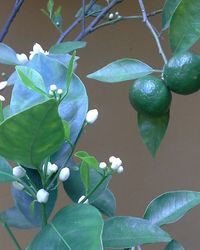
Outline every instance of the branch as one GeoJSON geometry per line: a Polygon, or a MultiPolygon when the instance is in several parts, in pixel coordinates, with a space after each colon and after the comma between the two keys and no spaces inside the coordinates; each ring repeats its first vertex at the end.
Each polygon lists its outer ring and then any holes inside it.
{"type": "Polygon", "coordinates": [[[85,29],[85,14],[86,4],[85,0],[82,0],[82,29],[83,33],[85,29]]]}
{"type": "Polygon", "coordinates": [[[21,7],[24,2],[24,0],[16,0],[12,10],[2,30],[0,34],[0,42],[2,42],[7,34],[12,23],[15,17],[19,11],[21,7]]]}
{"type": "MultiPolygon", "coordinates": [[[[100,24],[96,26],[92,29],[92,32],[96,30],[97,29],[101,28],[105,26],[111,25],[117,23],[121,21],[135,19],[143,19],[143,16],[141,15],[136,15],[134,16],[118,16],[118,17],[114,19],[100,24]]],[[[148,13],[147,16],[150,17],[154,16],[158,14],[162,13],[162,9],[161,9],[159,10],[158,10],[148,13]]]]}
{"type": "MultiPolygon", "coordinates": [[[[63,42],[64,38],[78,25],[81,20],[81,18],[79,17],[63,32],[62,32],[56,43],[57,44],[58,44],[62,42],[63,42]]],[[[87,9],[86,11],[85,9],[85,15],[87,15],[87,14],[94,4],[95,4],[96,0],[91,0],[89,5],[87,9]]]]}
{"type": "Polygon", "coordinates": [[[81,40],[87,35],[92,32],[93,29],[101,20],[114,6],[123,1],[124,0],[114,0],[110,2],[99,14],[88,26],[88,27],[77,36],[75,40],[77,41],[81,40]]]}
{"type": "Polygon", "coordinates": [[[140,6],[140,8],[142,13],[143,21],[149,29],[153,36],[156,42],[159,52],[159,53],[162,57],[163,60],[165,64],[167,63],[167,59],[164,52],[158,36],[155,30],[152,25],[148,19],[148,18],[144,5],[143,0],[138,0],[138,2],[140,6]]]}

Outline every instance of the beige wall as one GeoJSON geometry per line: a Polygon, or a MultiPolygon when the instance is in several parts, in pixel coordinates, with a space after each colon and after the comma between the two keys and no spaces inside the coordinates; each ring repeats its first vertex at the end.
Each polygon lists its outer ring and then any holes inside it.
{"type": "MultiPolygon", "coordinates": [[[[101,160],[107,159],[112,154],[119,155],[124,161],[125,172],[119,176],[114,176],[110,185],[116,196],[118,205],[117,214],[123,215],[142,216],[147,204],[158,195],[166,191],[182,189],[187,190],[200,190],[200,142],[199,93],[188,96],[180,96],[174,95],[171,110],[171,118],[168,131],[155,160],[153,160],[142,143],[137,130],[136,114],[129,104],[128,97],[128,90],[130,83],[111,85],[102,84],[88,79],[85,76],[115,59],[126,57],[138,58],[155,67],[162,67],[162,63],[151,35],[141,21],[128,21],[98,31],[90,35],[85,39],[88,43],[88,47],[78,52],[80,58],[77,72],[86,85],[90,101],[90,108],[97,108],[100,112],[99,120],[95,125],[88,128],[79,145],[79,149],[83,149],[95,155],[101,160]]],[[[46,4],[45,0],[26,1],[21,11],[12,26],[5,42],[18,51],[30,51],[33,43],[38,42],[46,49],[56,41],[59,33],[52,27],[47,19],[40,11],[46,4]]],[[[178,240],[180,240],[187,250],[198,250],[200,244],[199,239],[200,223],[199,219],[200,207],[196,207],[179,222],[166,228],[178,240]]],[[[61,1],[54,1],[62,4],[65,17],[65,25],[70,24],[76,8],[81,1],[61,1]]],[[[137,1],[128,0],[116,8],[123,15],[138,13],[137,1]]],[[[0,29],[5,20],[14,1],[8,0],[0,0],[0,29]]],[[[8,207],[11,203],[8,187],[2,186],[0,196],[0,210],[8,207]]],[[[0,249],[10,250],[14,249],[3,229],[0,228],[0,249]]],[[[24,247],[36,231],[26,232],[22,231],[15,231],[24,247]]],[[[164,1],[155,0],[146,2],[149,11],[159,9],[164,1]]],[[[58,208],[63,206],[68,202],[65,194],[61,191],[58,208]]],[[[163,249],[163,245],[145,246],[145,250],[152,249],[156,250],[163,249]]],[[[152,20],[156,22],[161,20],[155,16],[152,20]]],[[[0,65],[0,71],[5,69],[0,65]]],[[[74,39],[73,35],[67,39],[74,39]]],[[[195,51],[199,51],[198,45],[195,51]]],[[[168,42],[164,42],[166,47],[168,42]]]]}

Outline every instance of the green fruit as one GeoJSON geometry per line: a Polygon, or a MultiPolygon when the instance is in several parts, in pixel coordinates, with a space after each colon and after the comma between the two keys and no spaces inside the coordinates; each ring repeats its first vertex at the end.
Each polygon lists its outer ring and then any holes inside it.
{"type": "Polygon", "coordinates": [[[185,95],[193,93],[199,90],[200,88],[200,56],[189,52],[185,52],[187,53],[182,53],[178,54],[171,58],[164,68],[164,72],[163,76],[166,83],[169,88],[176,93],[182,94],[185,95]]]}
{"type": "Polygon", "coordinates": [[[144,77],[136,80],[131,86],[129,90],[129,98],[130,102],[135,109],[139,112],[143,112],[147,114],[155,116],[159,116],[165,113],[169,110],[169,108],[171,101],[171,93],[162,80],[156,77],[152,76],[146,76],[144,77]]]}

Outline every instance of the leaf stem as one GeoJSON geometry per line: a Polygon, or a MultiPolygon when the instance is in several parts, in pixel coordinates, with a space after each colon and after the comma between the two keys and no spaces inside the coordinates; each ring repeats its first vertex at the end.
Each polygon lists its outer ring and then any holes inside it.
{"type": "Polygon", "coordinates": [[[41,210],[42,224],[42,228],[44,228],[47,224],[47,218],[46,211],[46,207],[45,203],[41,203],[41,210]]]}
{"type": "Polygon", "coordinates": [[[138,0],[139,5],[142,13],[143,21],[149,29],[153,36],[156,42],[159,52],[159,53],[161,56],[165,64],[167,63],[167,58],[164,52],[158,36],[155,30],[152,25],[148,19],[148,18],[145,8],[143,1],[144,0],[138,0]]]}
{"type": "Polygon", "coordinates": [[[17,240],[14,234],[7,223],[3,222],[3,225],[9,236],[13,242],[17,250],[22,250],[22,249],[17,240]]]}
{"type": "Polygon", "coordinates": [[[24,2],[24,0],[16,0],[12,10],[2,30],[0,34],[0,42],[2,42],[7,34],[12,23],[15,17],[19,11],[21,7],[24,2]]]}

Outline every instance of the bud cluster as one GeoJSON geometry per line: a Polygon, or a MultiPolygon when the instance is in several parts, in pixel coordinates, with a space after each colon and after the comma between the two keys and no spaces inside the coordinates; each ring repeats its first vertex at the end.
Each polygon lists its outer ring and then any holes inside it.
{"type": "Polygon", "coordinates": [[[119,173],[119,174],[123,172],[124,168],[123,168],[121,159],[117,157],[113,156],[112,155],[109,159],[109,164],[108,164],[105,162],[100,162],[99,167],[101,169],[105,171],[111,171],[112,173],[114,172],[119,173]]]}
{"type": "Polygon", "coordinates": [[[58,87],[54,84],[51,84],[49,90],[49,95],[56,98],[58,100],[60,100],[61,96],[62,98],[63,90],[60,88],[56,88],[58,87]]]}

